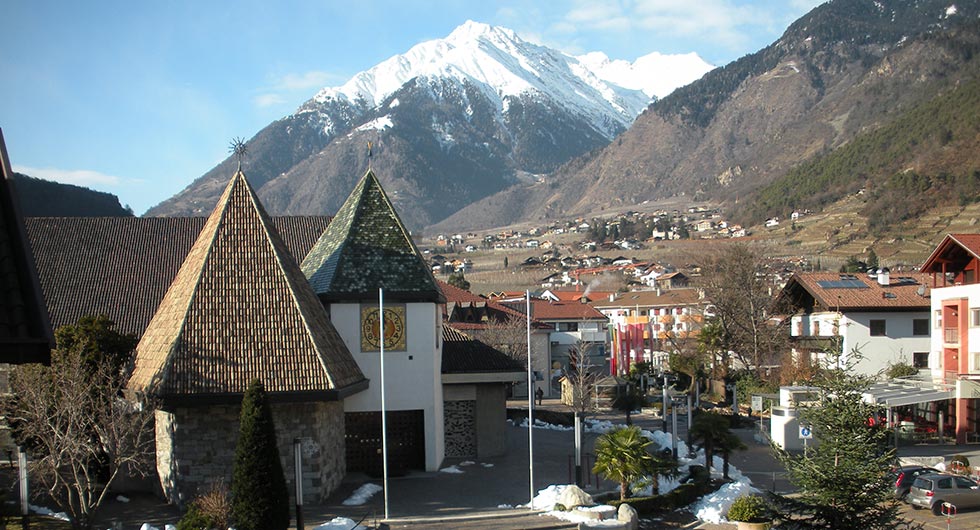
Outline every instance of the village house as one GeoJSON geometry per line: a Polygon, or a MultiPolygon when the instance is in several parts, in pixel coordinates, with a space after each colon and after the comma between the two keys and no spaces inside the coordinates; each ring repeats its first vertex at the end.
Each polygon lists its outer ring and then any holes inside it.
{"type": "MultiPolygon", "coordinates": [[[[439,285],[446,297],[446,304],[444,308],[444,318],[447,325],[484,342],[498,344],[514,341],[521,344],[516,346],[506,345],[502,347],[506,350],[514,348],[526,347],[526,332],[528,319],[523,307],[518,303],[508,304],[482,297],[439,280],[439,285]]],[[[554,330],[552,326],[532,317],[530,321],[532,361],[532,371],[540,375],[537,379],[535,390],[539,388],[544,389],[546,397],[552,397],[551,391],[544,381],[544,375],[550,370],[550,360],[546,354],[549,350],[549,335],[554,330]]],[[[526,378],[518,378],[513,386],[512,392],[514,396],[527,396],[527,385],[526,378]]],[[[526,351],[504,351],[514,359],[526,359],[526,351]]],[[[512,293],[513,299],[517,300],[517,293],[512,293]]],[[[505,293],[498,293],[502,298],[505,293]]]]}
{"type": "Polygon", "coordinates": [[[950,400],[932,420],[942,424],[941,419],[950,424],[957,443],[980,441],[980,381],[980,294],[980,234],[950,234],[943,239],[921,267],[922,273],[927,273],[931,288],[931,300],[926,328],[932,331],[928,354],[928,366],[931,371],[933,381],[950,390],[950,400]]]}
{"type": "Polygon", "coordinates": [[[893,276],[886,270],[872,274],[849,274],[822,272],[793,274],[780,294],[791,308],[790,334],[794,343],[794,354],[822,358],[831,337],[840,337],[842,352],[845,359],[857,350],[863,358],[855,368],[860,373],[873,375],[885,370],[892,364],[906,363],[923,369],[927,368],[930,343],[929,311],[930,303],[929,275],[912,273],[893,276]]]}
{"type": "Polygon", "coordinates": [[[694,337],[703,323],[703,307],[705,303],[697,289],[676,289],[668,290],[656,289],[613,294],[604,299],[596,299],[591,305],[608,318],[610,331],[609,344],[611,373],[619,375],[627,373],[631,365],[640,362],[649,362],[660,368],[665,368],[669,353],[673,348],[670,339],[694,337]]]}

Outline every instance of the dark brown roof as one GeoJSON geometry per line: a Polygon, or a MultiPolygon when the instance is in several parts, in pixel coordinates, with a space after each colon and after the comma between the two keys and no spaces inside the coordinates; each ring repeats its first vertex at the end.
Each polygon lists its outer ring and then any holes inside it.
{"type": "Polygon", "coordinates": [[[442,374],[457,373],[484,373],[507,372],[521,372],[526,369],[522,363],[508,356],[504,353],[476,339],[472,338],[447,324],[443,324],[443,333],[442,374]]]}
{"type": "MultiPolygon", "coordinates": [[[[27,218],[25,224],[37,261],[37,268],[49,315],[54,328],[77,322],[82,316],[105,314],[115,322],[119,331],[141,336],[205,223],[206,217],[153,218],[104,217],[100,218],[27,218]]],[[[272,218],[272,224],[297,262],[303,258],[329,223],[329,216],[272,218]]]]}
{"type": "Polygon", "coordinates": [[[132,390],[149,393],[165,399],[241,395],[253,379],[261,379],[269,393],[324,393],[324,397],[340,398],[344,390],[364,388],[364,376],[292,257],[272,225],[240,170],[231,180],[198,237],[137,346],[135,365],[128,387],[132,390]]]}
{"type": "Polygon", "coordinates": [[[801,297],[804,293],[809,297],[823,310],[860,311],[928,311],[930,307],[930,292],[931,276],[923,273],[905,273],[889,275],[890,279],[888,286],[878,284],[877,277],[864,274],[846,274],[826,272],[815,273],[795,273],[781,292],[795,305],[800,305],[801,297]]]}
{"type": "Polygon", "coordinates": [[[13,174],[7,154],[3,136],[0,129],[0,202],[0,290],[3,294],[0,298],[0,363],[50,362],[50,351],[54,343],[50,324],[45,310],[34,262],[24,229],[23,221],[14,191],[13,174]]]}
{"type": "Polygon", "coordinates": [[[377,297],[379,288],[383,288],[385,299],[395,301],[443,303],[445,299],[436,284],[427,261],[420,254],[373,172],[369,170],[359,182],[337,213],[327,230],[302,262],[302,269],[316,293],[326,302],[373,299],[377,297]]]}

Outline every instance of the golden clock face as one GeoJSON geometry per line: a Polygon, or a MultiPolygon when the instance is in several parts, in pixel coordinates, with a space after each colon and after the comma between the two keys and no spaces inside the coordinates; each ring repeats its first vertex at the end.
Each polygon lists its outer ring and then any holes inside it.
{"type": "MultiPolygon", "coordinates": [[[[406,351],[405,306],[384,307],[384,351],[406,351]]],[[[361,308],[361,351],[381,351],[381,320],[378,307],[365,306],[361,308]]]]}

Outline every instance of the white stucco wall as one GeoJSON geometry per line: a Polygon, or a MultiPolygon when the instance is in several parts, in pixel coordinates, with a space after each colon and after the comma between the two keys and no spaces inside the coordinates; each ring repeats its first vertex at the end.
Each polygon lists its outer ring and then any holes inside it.
{"type": "MultiPolygon", "coordinates": [[[[444,457],[444,437],[443,398],[441,376],[441,316],[438,306],[433,303],[406,303],[406,351],[385,351],[385,401],[387,410],[423,410],[425,419],[426,471],[438,471],[444,457]]],[[[365,376],[370,380],[369,389],[344,399],[345,412],[381,411],[381,377],[379,352],[361,352],[360,313],[362,304],[331,304],[330,313],[332,322],[352,353],[365,376]]]]}
{"type": "Polygon", "coordinates": [[[792,318],[791,331],[793,336],[831,337],[838,329],[843,341],[843,350],[846,358],[855,348],[864,356],[856,368],[859,373],[873,375],[888,368],[889,363],[893,364],[901,362],[912,364],[914,352],[930,352],[931,335],[913,336],[913,320],[918,319],[930,319],[929,313],[925,311],[913,312],[852,312],[841,314],[834,312],[815,313],[808,315],[797,315],[792,318]],[[870,320],[885,320],[885,336],[870,336],[870,320]],[[814,321],[820,326],[818,334],[813,333],[814,321]]]}

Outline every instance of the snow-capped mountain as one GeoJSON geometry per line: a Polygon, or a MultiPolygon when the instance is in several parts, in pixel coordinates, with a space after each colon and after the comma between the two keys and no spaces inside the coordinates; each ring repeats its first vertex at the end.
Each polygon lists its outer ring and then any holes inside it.
{"type": "MultiPolygon", "coordinates": [[[[410,225],[421,226],[440,220],[469,203],[496,192],[528,176],[548,172],[576,156],[605,145],[625,129],[656,98],[694,80],[713,68],[694,54],[678,56],[646,55],[634,62],[611,60],[599,52],[576,57],[524,40],[511,30],[468,20],[443,39],[423,42],[356,75],[340,87],[323,88],[294,113],[268,126],[249,141],[248,176],[271,213],[333,214],[353,181],[367,169],[366,141],[377,144],[372,164],[410,225]]],[[[149,215],[207,215],[233,168],[229,158],[180,193],[149,211],[149,215]]]]}

